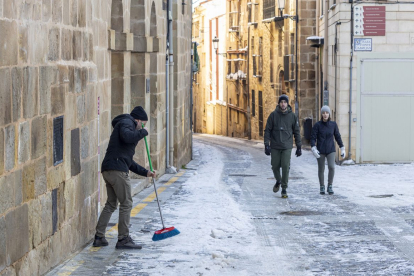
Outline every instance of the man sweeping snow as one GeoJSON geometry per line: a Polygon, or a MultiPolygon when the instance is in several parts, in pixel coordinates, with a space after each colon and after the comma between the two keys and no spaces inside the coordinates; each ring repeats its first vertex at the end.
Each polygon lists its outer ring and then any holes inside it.
{"type": "Polygon", "coordinates": [[[131,114],[123,114],[114,118],[112,122],[113,129],[105,157],[102,164],[102,175],[106,183],[108,199],[97,223],[95,238],[93,245],[94,247],[107,246],[108,242],[105,237],[106,228],[108,224],[112,214],[116,209],[119,201],[120,202],[118,229],[118,241],[116,245],[116,249],[142,249],[141,245],[135,243],[130,236],[128,227],[130,222],[130,215],[133,203],[132,199],[130,179],[128,174],[130,170],[139,175],[149,177],[155,177],[155,173],[147,170],[138,164],[133,159],[135,149],[139,141],[149,134],[147,129],[142,127],[148,120],[147,114],[141,106],[134,108],[131,114]]]}

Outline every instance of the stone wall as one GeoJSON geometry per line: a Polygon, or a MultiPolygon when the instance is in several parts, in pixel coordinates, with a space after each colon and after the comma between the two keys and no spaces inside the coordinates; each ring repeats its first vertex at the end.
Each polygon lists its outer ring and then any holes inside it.
{"type": "MultiPolygon", "coordinates": [[[[165,54],[166,12],[161,1],[83,0],[34,0],[30,1],[0,0],[0,37],[5,38],[0,41],[0,249],[0,275],[41,275],[89,242],[94,234],[98,211],[98,199],[101,207],[107,199],[102,177],[98,188],[98,168],[104,156],[112,129],[111,120],[115,115],[128,112],[137,104],[144,106],[150,117],[149,121],[151,152],[155,168],[162,174],[165,169],[165,142],[166,132],[165,109],[165,54]],[[63,117],[63,124],[59,129],[58,120],[63,117]],[[98,145],[102,154],[98,158],[98,145]],[[150,86],[147,93],[147,78],[150,86]]],[[[175,36],[179,36],[177,52],[176,79],[176,94],[175,166],[180,167],[191,159],[191,131],[189,118],[190,50],[191,5],[186,5],[186,14],[176,18],[179,22],[175,36]]],[[[136,162],[148,166],[142,141],[137,149],[136,162]]]]}
{"type": "Polygon", "coordinates": [[[0,36],[4,38],[0,43],[0,111],[0,219],[0,242],[2,249],[0,255],[0,272],[21,275],[39,275],[44,273],[89,241],[94,231],[97,211],[98,160],[97,153],[98,142],[97,97],[101,98],[100,144],[103,148],[107,142],[110,131],[110,118],[109,101],[105,96],[110,85],[108,81],[110,77],[106,30],[108,21],[105,4],[97,10],[98,3],[84,0],[74,1],[0,1],[0,36]],[[61,132],[53,132],[59,129],[55,119],[63,116],[61,132]],[[63,143],[57,144],[59,134],[63,143]],[[57,157],[57,151],[64,153],[57,157]]]}

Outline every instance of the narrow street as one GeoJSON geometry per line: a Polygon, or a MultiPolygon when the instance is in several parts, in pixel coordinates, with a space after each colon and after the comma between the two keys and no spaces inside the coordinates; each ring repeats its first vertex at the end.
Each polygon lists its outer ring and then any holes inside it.
{"type": "Polygon", "coordinates": [[[289,198],[283,199],[272,191],[275,182],[270,165],[270,157],[263,154],[263,142],[208,135],[194,135],[194,146],[193,161],[173,177],[165,175],[157,182],[166,226],[175,226],[182,234],[157,242],[150,240],[154,231],[162,228],[151,186],[135,197],[131,221],[131,236],[143,245],[143,250],[131,251],[115,250],[117,216],[113,217],[107,235],[110,245],[104,248],[93,248],[90,244],[81,252],[65,263],[51,271],[48,275],[368,275],[414,275],[414,164],[337,166],[334,182],[335,195],[319,195],[316,161],[310,151],[304,150],[302,157],[296,158],[293,150],[288,192],[289,198]]]}

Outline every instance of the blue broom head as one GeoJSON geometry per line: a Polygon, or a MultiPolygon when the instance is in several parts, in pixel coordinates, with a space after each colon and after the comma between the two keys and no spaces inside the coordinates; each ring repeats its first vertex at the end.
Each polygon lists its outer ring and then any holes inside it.
{"type": "Polygon", "coordinates": [[[168,227],[170,228],[165,228],[157,231],[155,232],[152,238],[153,241],[157,241],[166,239],[170,237],[176,236],[177,235],[181,233],[174,227],[168,227]]]}

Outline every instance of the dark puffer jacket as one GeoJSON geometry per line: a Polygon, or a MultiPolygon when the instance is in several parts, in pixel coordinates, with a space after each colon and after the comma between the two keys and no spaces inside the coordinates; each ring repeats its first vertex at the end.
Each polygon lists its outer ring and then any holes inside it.
{"type": "Polygon", "coordinates": [[[276,110],[274,110],[269,116],[266,125],[264,137],[264,144],[267,145],[270,143],[271,149],[281,149],[279,150],[292,149],[293,147],[293,137],[295,138],[295,142],[297,147],[301,147],[302,144],[300,134],[299,123],[295,113],[293,113],[289,105],[287,109],[287,112],[283,113],[277,105],[276,110]]]}
{"type": "Polygon", "coordinates": [[[149,134],[145,129],[136,130],[137,123],[131,115],[127,114],[123,114],[114,118],[112,122],[113,129],[105,157],[102,164],[101,171],[105,171],[114,170],[126,172],[130,170],[135,173],[142,176],[147,176],[148,170],[137,164],[133,159],[135,153],[135,149],[139,141],[149,134]]]}
{"type": "Polygon", "coordinates": [[[311,135],[311,147],[315,146],[316,141],[316,146],[318,151],[322,154],[326,155],[336,151],[334,141],[334,137],[340,148],[344,146],[339,131],[337,124],[333,121],[326,121],[328,122],[318,121],[313,127],[311,135]]]}

